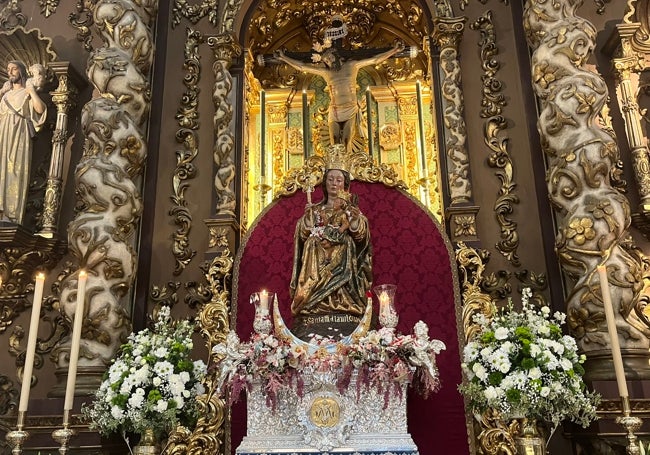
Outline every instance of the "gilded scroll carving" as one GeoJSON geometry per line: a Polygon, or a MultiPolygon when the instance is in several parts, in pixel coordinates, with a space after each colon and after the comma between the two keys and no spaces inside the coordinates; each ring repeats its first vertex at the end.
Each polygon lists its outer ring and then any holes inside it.
{"type": "MultiPolygon", "coordinates": [[[[459,5],[461,10],[464,10],[467,5],[469,4],[469,0],[460,0],[459,5]]],[[[510,4],[509,3],[509,0],[502,0],[500,1],[506,5],[510,4]]],[[[483,4],[487,4],[488,0],[478,0],[483,4]]]]}
{"type": "Polygon", "coordinates": [[[469,26],[475,30],[479,30],[481,34],[481,40],[479,44],[481,48],[480,54],[483,71],[481,78],[483,84],[480,116],[486,119],[484,126],[484,140],[491,152],[488,158],[489,166],[498,170],[494,173],[500,181],[501,185],[494,208],[495,215],[501,231],[501,239],[495,244],[496,248],[512,265],[517,267],[521,265],[517,252],[519,244],[519,235],[517,231],[517,223],[509,217],[514,211],[514,205],[519,203],[519,198],[514,192],[516,185],[513,178],[513,167],[512,160],[508,151],[508,136],[502,132],[508,127],[507,121],[502,114],[503,109],[507,103],[505,98],[501,92],[503,83],[496,77],[501,65],[495,57],[498,53],[496,42],[496,36],[491,11],[487,11],[469,26]]]}
{"type": "MultiPolygon", "coordinates": [[[[151,71],[153,42],[149,25],[153,22],[151,2],[134,3],[128,0],[111,0],[98,3],[94,11],[94,17],[105,45],[92,53],[87,69],[88,77],[102,96],[89,101],[83,108],[81,125],[85,136],[84,155],[76,169],[75,179],[79,213],[69,226],[69,248],[79,266],[88,272],[88,278],[80,357],[80,369],[89,368],[101,371],[113,358],[115,353],[130,331],[129,312],[124,298],[134,282],[136,254],[131,245],[131,239],[140,215],[142,204],[137,182],[141,177],[146,151],[146,142],[142,132],[149,108],[149,83],[146,76],[151,71]]],[[[63,311],[71,321],[75,311],[77,272],[62,281],[60,302],[63,311]]],[[[65,367],[69,346],[67,342],[58,347],[58,363],[61,368],[65,367]]]]}
{"type": "Polygon", "coordinates": [[[18,27],[24,27],[27,23],[27,18],[23,13],[20,4],[18,0],[8,0],[5,5],[0,8],[0,30],[7,31],[11,31],[18,27]]]}
{"type": "Polygon", "coordinates": [[[186,89],[181,99],[181,104],[175,116],[179,124],[179,128],[176,133],[176,141],[183,146],[175,151],[177,162],[172,181],[173,193],[171,197],[173,205],[169,212],[172,217],[177,228],[173,235],[173,243],[172,250],[175,260],[174,275],[179,275],[197,253],[189,245],[189,235],[192,225],[192,217],[185,198],[185,192],[189,186],[188,180],[193,179],[196,174],[196,168],[193,162],[198,154],[198,115],[199,91],[198,84],[201,72],[200,58],[198,46],[203,42],[203,36],[200,32],[187,28],[186,33],[184,67],[186,71],[183,80],[186,89]]]}
{"type": "MultiPolygon", "coordinates": [[[[377,165],[368,153],[361,151],[352,154],[349,158],[350,173],[355,180],[373,183],[382,183],[387,186],[400,188],[406,190],[408,186],[399,177],[394,169],[385,165],[377,165]]],[[[323,156],[319,155],[313,155],[307,159],[303,167],[290,169],[281,183],[277,191],[276,196],[287,196],[295,193],[297,190],[304,189],[311,185],[312,187],[321,184],[325,168],[325,160],[323,156]]]]}
{"type": "Polygon", "coordinates": [[[596,12],[599,14],[604,14],[606,5],[607,4],[612,0],[594,0],[595,5],[596,3],[597,8],[596,12]]]}
{"type": "Polygon", "coordinates": [[[54,267],[65,252],[65,246],[60,239],[48,239],[38,236],[33,236],[19,226],[9,228],[3,228],[3,237],[0,250],[0,303],[0,333],[4,332],[28,305],[27,297],[29,293],[33,292],[33,274],[35,270],[48,270],[54,267]]]}
{"type": "Polygon", "coordinates": [[[14,385],[13,381],[9,377],[4,375],[0,375],[0,415],[5,415],[12,409],[16,408],[18,405],[19,390],[14,385]]]}
{"type": "Polygon", "coordinates": [[[172,26],[175,27],[179,25],[182,18],[186,18],[190,23],[195,24],[199,22],[203,17],[207,17],[210,23],[215,26],[217,25],[218,15],[218,0],[205,0],[198,4],[191,4],[186,0],[174,0],[174,5],[172,9],[172,26]]]}
{"type": "MultiPolygon", "coordinates": [[[[176,428],[170,435],[168,443],[164,450],[162,455],[202,455],[206,453],[216,454],[222,452],[225,440],[224,425],[228,409],[216,390],[215,370],[208,368],[209,372],[204,381],[206,393],[198,398],[199,406],[199,419],[193,431],[181,426],[176,428]]],[[[210,352],[217,343],[223,342],[230,327],[229,312],[230,294],[233,260],[230,250],[226,247],[220,255],[214,258],[205,271],[205,275],[208,283],[207,290],[210,295],[208,302],[202,305],[199,312],[199,322],[202,335],[210,352]]]]}
{"type": "Polygon", "coordinates": [[[594,47],[596,32],[592,24],[574,14],[583,1],[575,0],[565,2],[559,10],[547,1],[532,0],[527,2],[524,14],[524,24],[529,45],[533,51],[532,64],[534,87],[542,107],[538,122],[544,150],[550,160],[547,181],[550,199],[556,209],[558,222],[556,248],[563,270],[575,283],[566,303],[569,325],[581,349],[589,355],[608,346],[608,337],[596,268],[599,264],[607,267],[622,348],[642,350],[647,353],[650,332],[640,300],[646,273],[641,260],[628,252],[627,233],[630,223],[630,208],[626,198],[610,185],[610,170],[619,157],[619,150],[613,138],[599,127],[596,120],[607,98],[607,86],[600,76],[586,69],[585,64],[594,47]]]}
{"type": "Polygon", "coordinates": [[[43,16],[48,17],[55,13],[58,6],[60,0],[39,0],[40,11],[43,16]]]}
{"type": "Polygon", "coordinates": [[[93,18],[93,11],[96,4],[101,0],[78,0],[75,6],[75,12],[69,15],[69,23],[77,30],[77,40],[81,42],[85,50],[89,52],[92,51],[93,47],[91,43],[92,39],[92,27],[94,23],[93,18]]]}
{"type": "Polygon", "coordinates": [[[441,84],[441,91],[443,99],[444,119],[447,135],[445,145],[448,164],[448,176],[450,196],[452,205],[470,202],[472,197],[472,192],[469,173],[469,159],[466,147],[467,132],[464,117],[463,96],[461,86],[461,80],[460,63],[458,59],[458,49],[464,29],[466,18],[435,18],[433,37],[440,49],[440,67],[443,73],[443,78],[441,84]]]}
{"type": "MultiPolygon", "coordinates": [[[[379,2],[372,0],[347,1],[334,4],[330,2],[315,3],[310,0],[294,0],[290,2],[279,0],[268,0],[264,6],[260,8],[261,12],[252,17],[251,36],[251,52],[255,55],[262,54],[268,50],[273,35],[284,27],[291,21],[298,19],[303,23],[310,42],[321,42],[325,29],[331,25],[330,20],[333,15],[338,14],[345,18],[348,31],[347,38],[351,48],[358,49],[366,45],[375,37],[373,31],[378,23],[382,22],[388,18],[392,21],[400,20],[404,29],[417,41],[424,39],[423,28],[423,10],[412,2],[401,0],[402,1],[379,2]]],[[[445,1],[438,1],[437,4],[448,3],[445,1]]]]}
{"type": "Polygon", "coordinates": [[[214,184],[217,196],[216,214],[234,215],[237,202],[234,191],[234,179],[236,172],[234,149],[235,138],[232,130],[233,106],[229,99],[232,88],[232,77],[229,71],[233,58],[240,56],[242,49],[231,34],[224,34],[216,36],[212,36],[207,39],[208,44],[212,48],[214,55],[213,69],[215,81],[213,87],[212,99],[215,107],[214,124],[214,140],[213,156],[216,169],[214,184]]]}

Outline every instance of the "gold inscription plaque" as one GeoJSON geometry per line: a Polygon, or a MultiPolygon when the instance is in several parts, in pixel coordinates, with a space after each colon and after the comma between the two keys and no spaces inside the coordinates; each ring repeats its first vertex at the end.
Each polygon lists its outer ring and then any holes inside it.
{"type": "Polygon", "coordinates": [[[328,397],[319,397],[313,401],[310,410],[310,419],[313,424],[319,427],[331,427],[337,424],[340,419],[340,407],[337,401],[328,397]]]}

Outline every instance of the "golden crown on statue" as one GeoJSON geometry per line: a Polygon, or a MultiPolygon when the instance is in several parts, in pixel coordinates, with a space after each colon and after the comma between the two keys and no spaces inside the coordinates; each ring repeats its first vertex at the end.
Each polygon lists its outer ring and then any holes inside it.
{"type": "Polygon", "coordinates": [[[328,146],[326,153],[325,160],[325,169],[328,170],[336,169],[341,170],[346,172],[350,172],[350,157],[348,153],[344,144],[336,144],[328,146]]]}

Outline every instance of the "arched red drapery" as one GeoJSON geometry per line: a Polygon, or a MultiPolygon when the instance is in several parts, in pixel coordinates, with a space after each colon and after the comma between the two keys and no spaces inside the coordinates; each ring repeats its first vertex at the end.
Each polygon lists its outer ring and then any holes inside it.
{"type": "MultiPolygon", "coordinates": [[[[457,390],[461,377],[457,316],[455,304],[455,277],[452,271],[455,265],[451,258],[447,243],[437,224],[418,204],[400,191],[377,184],[352,182],[351,191],[359,195],[359,206],[369,221],[372,236],[374,284],[392,283],[398,285],[395,303],[400,317],[398,331],[409,334],[417,320],[424,320],[430,328],[430,337],[442,340],[448,348],[436,357],[441,379],[441,389],[426,400],[415,394],[410,394],[408,404],[408,428],[422,455],[447,454],[461,455],[469,453],[467,430],[462,397],[457,390]]],[[[305,194],[298,193],[293,196],[276,201],[256,222],[245,239],[235,265],[234,275],[236,329],[242,341],[248,339],[252,331],[253,308],[249,303],[249,294],[265,289],[277,293],[283,317],[289,323],[290,319],[288,286],[291,279],[294,229],[296,221],[303,212],[306,201],[305,194]]],[[[234,451],[245,434],[245,408],[237,404],[232,411],[232,446],[234,451]]],[[[314,202],[320,200],[321,194],[318,190],[314,195],[314,202]]]]}

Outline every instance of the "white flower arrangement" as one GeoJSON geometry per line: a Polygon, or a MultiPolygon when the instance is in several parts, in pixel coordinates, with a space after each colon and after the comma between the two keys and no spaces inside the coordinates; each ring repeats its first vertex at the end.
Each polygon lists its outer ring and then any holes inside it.
{"type": "Polygon", "coordinates": [[[201,381],[206,373],[206,365],[202,360],[192,361],[190,356],[193,346],[191,336],[194,328],[187,320],[171,321],[169,307],[161,307],[153,330],[145,329],[137,333],[132,333],[109,368],[90,406],[84,406],[82,412],[90,422],[90,428],[106,435],[119,431],[127,441],[126,433],[142,433],[147,429],[153,429],[158,436],[169,431],[178,424],[191,425],[197,416],[196,397],[204,392],[201,381]]]}
{"type": "Polygon", "coordinates": [[[596,418],[596,407],[600,399],[599,395],[587,389],[583,380],[585,355],[580,355],[574,338],[562,333],[561,327],[565,322],[566,315],[557,311],[550,319],[550,309],[545,306],[537,309],[528,301],[533,293],[526,287],[522,293],[522,310],[518,312],[514,310],[511,302],[508,308],[489,320],[480,314],[473,319],[482,329],[473,342],[469,342],[464,349],[462,366],[468,380],[458,388],[468,400],[471,411],[481,413],[490,408],[497,410],[506,417],[526,417],[550,422],[554,428],[563,420],[570,420],[585,427],[596,418]]]}

